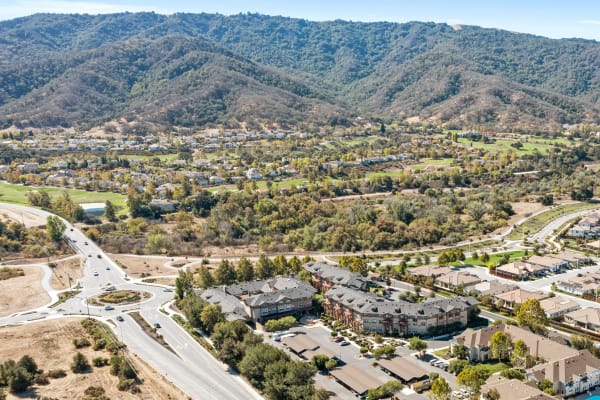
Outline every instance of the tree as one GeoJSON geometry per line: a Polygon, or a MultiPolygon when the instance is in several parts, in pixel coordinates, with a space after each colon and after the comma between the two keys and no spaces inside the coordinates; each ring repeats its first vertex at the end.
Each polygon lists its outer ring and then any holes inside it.
{"type": "Polygon", "coordinates": [[[509,379],[513,379],[524,380],[526,379],[525,373],[517,369],[511,368],[501,371],[500,375],[505,378],[509,379]]]}
{"type": "Polygon", "coordinates": [[[484,399],[487,400],[500,400],[500,395],[497,389],[496,388],[492,388],[484,395],[484,399]]]}
{"type": "Polygon", "coordinates": [[[223,314],[222,314],[220,305],[216,304],[209,304],[202,310],[200,318],[204,329],[209,334],[213,332],[213,328],[217,323],[225,321],[223,314]]]}
{"type": "Polygon", "coordinates": [[[479,392],[480,387],[485,381],[488,377],[486,371],[478,366],[469,366],[464,369],[458,374],[457,379],[457,383],[464,385],[468,387],[475,392],[479,392]]]}
{"type": "Polygon", "coordinates": [[[527,365],[528,348],[524,341],[519,339],[514,342],[511,360],[512,365],[515,367],[524,369],[527,365]]]}
{"type": "Polygon", "coordinates": [[[196,282],[198,286],[204,289],[211,287],[215,285],[215,280],[211,272],[206,265],[202,265],[199,269],[198,268],[196,282]]]}
{"type": "Polygon", "coordinates": [[[452,346],[452,355],[457,358],[459,359],[463,359],[464,360],[468,358],[469,354],[469,349],[467,346],[460,344],[452,346]]]}
{"type": "Polygon", "coordinates": [[[243,356],[243,353],[238,343],[234,339],[230,338],[226,338],[222,343],[217,353],[217,358],[221,361],[230,366],[234,366],[237,365],[243,356]]]}
{"type": "Polygon", "coordinates": [[[91,368],[87,359],[81,352],[77,352],[73,357],[73,360],[71,366],[71,370],[75,373],[83,373],[89,370],[91,368]]]}
{"type": "Polygon", "coordinates": [[[61,240],[63,236],[66,227],[61,218],[51,215],[47,217],[46,224],[46,232],[49,240],[57,242],[61,240]]]}
{"type": "Polygon", "coordinates": [[[33,380],[33,376],[26,371],[24,367],[17,367],[8,378],[8,385],[10,392],[14,393],[18,393],[26,391],[31,384],[33,380]]]}
{"type": "Polygon", "coordinates": [[[448,372],[458,374],[463,370],[471,364],[466,360],[458,359],[450,361],[450,362],[448,366],[448,372]]]}
{"type": "Polygon", "coordinates": [[[274,273],[274,266],[272,260],[265,255],[261,253],[257,262],[255,271],[256,275],[259,279],[264,279],[268,278],[273,277],[274,273]]]}
{"type": "Polygon", "coordinates": [[[246,282],[250,281],[254,279],[254,268],[251,262],[247,258],[241,257],[238,263],[236,271],[236,277],[239,282],[246,282]]]}
{"type": "Polygon", "coordinates": [[[510,336],[504,332],[498,331],[493,334],[491,338],[491,351],[492,357],[501,360],[507,360],[509,356],[512,345],[510,336]]]}
{"type": "Polygon", "coordinates": [[[116,221],[116,213],[115,208],[111,201],[110,200],[106,200],[105,204],[104,213],[105,218],[111,222],[116,221]]]}
{"type": "Polygon", "coordinates": [[[23,355],[19,361],[18,360],[17,366],[25,369],[32,376],[36,374],[38,370],[38,367],[36,363],[32,357],[28,355],[23,355]]]}
{"type": "Polygon", "coordinates": [[[554,392],[554,386],[553,382],[546,378],[543,379],[543,380],[538,383],[538,388],[546,393],[550,393],[554,392]]]}
{"type": "Polygon", "coordinates": [[[229,260],[223,259],[220,263],[215,273],[215,280],[218,285],[230,285],[235,282],[236,278],[236,273],[235,269],[229,260]]]}
{"type": "Polygon", "coordinates": [[[175,280],[175,291],[178,298],[181,299],[190,294],[193,294],[193,276],[191,272],[187,271],[180,271],[178,272],[178,276],[175,280]]]}
{"type": "Polygon", "coordinates": [[[330,359],[327,355],[319,354],[315,354],[311,359],[311,363],[320,371],[322,371],[326,369],[326,364],[330,359]]]}
{"type": "Polygon", "coordinates": [[[430,396],[433,400],[449,400],[452,390],[450,386],[446,380],[442,377],[438,377],[438,378],[434,380],[431,387],[430,396]]]}
{"type": "Polygon", "coordinates": [[[393,345],[385,345],[377,348],[372,351],[372,355],[377,359],[381,358],[383,356],[389,357],[389,356],[394,354],[396,349],[393,345]]]}
{"type": "Polygon", "coordinates": [[[402,389],[404,385],[398,381],[394,380],[391,380],[374,389],[369,389],[367,399],[370,400],[376,400],[385,398],[389,398],[402,389]]]}
{"type": "Polygon", "coordinates": [[[415,350],[420,352],[420,353],[424,351],[427,347],[427,342],[417,337],[412,337],[409,341],[408,348],[411,350],[415,350]]]}
{"type": "Polygon", "coordinates": [[[265,376],[264,376],[267,366],[274,364],[278,361],[281,360],[289,361],[289,356],[283,351],[266,344],[261,343],[249,348],[239,364],[240,373],[246,377],[250,382],[253,385],[260,389],[264,387],[265,376]]]}
{"type": "Polygon", "coordinates": [[[548,324],[548,320],[544,311],[542,308],[538,299],[529,299],[522,303],[516,315],[519,325],[528,327],[532,331],[538,333],[544,332],[546,327],[548,324]]]}

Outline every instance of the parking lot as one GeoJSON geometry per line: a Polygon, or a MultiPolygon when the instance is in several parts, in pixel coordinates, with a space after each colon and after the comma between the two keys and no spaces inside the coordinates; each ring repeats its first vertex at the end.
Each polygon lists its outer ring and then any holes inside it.
{"type": "MultiPolygon", "coordinates": [[[[306,348],[318,346],[318,351],[307,350],[303,353],[308,360],[314,354],[320,352],[324,354],[338,358],[350,366],[355,366],[363,371],[371,381],[386,382],[394,378],[388,375],[379,368],[372,365],[376,359],[361,356],[358,346],[353,343],[349,345],[341,345],[342,341],[338,342],[333,341],[329,330],[319,323],[311,326],[303,326],[294,328],[290,331],[297,335],[307,335],[307,338],[294,339],[294,343],[306,343],[306,348]]],[[[436,372],[447,380],[453,389],[457,389],[454,376],[443,369],[433,366],[429,362],[435,357],[428,352],[422,361],[414,356],[415,352],[403,346],[396,348],[396,354],[405,357],[405,361],[420,367],[429,372],[436,372]]],[[[332,398],[345,400],[356,399],[356,395],[350,390],[339,383],[329,375],[317,374],[315,380],[317,385],[335,394],[332,398]]],[[[402,393],[402,398],[411,399],[420,399],[424,400],[428,398],[425,393],[419,394],[405,387],[402,393]]],[[[290,353],[295,354],[282,341],[275,341],[266,333],[265,340],[278,347],[286,349],[290,353]]],[[[448,341],[433,341],[430,345],[442,346],[447,345],[448,341]]],[[[295,355],[294,357],[302,358],[295,355]]]]}

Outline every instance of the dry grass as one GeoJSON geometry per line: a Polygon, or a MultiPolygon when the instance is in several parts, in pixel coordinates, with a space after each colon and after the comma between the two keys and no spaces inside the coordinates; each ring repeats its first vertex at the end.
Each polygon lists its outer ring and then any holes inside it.
{"type": "Polygon", "coordinates": [[[7,280],[13,278],[14,278],[26,275],[22,268],[14,268],[2,267],[4,268],[0,268],[0,280],[7,280]]]}
{"type": "Polygon", "coordinates": [[[164,266],[173,259],[170,257],[150,256],[152,257],[117,254],[109,254],[107,255],[120,265],[125,267],[125,270],[128,275],[136,278],[166,275],[176,275],[178,270],[179,269],[164,266]]]}
{"type": "Polygon", "coordinates": [[[84,256],[74,256],[52,262],[56,266],[52,268],[53,270],[53,274],[51,282],[52,287],[57,290],[65,289],[69,287],[68,277],[71,276],[71,285],[75,285],[75,282],[82,276],[82,264],[84,261],[84,256]]]}
{"type": "MultiPolygon", "coordinates": [[[[85,333],[78,319],[57,319],[20,326],[0,328],[0,360],[17,359],[26,354],[32,355],[39,367],[47,371],[51,369],[63,369],[68,372],[66,377],[58,379],[51,379],[49,385],[43,386],[35,386],[25,398],[48,397],[60,399],[83,399],[84,390],[90,386],[100,386],[105,389],[107,397],[113,399],[182,399],[186,396],[168,382],[160,375],[136,357],[132,358],[143,382],[140,386],[141,393],[135,394],[118,391],[116,387],[119,378],[111,375],[109,366],[99,368],[93,367],[91,373],[81,374],[75,374],[70,371],[70,364],[75,351],[72,340],[83,337],[85,333]]],[[[102,351],[95,351],[88,347],[79,350],[91,361],[95,357],[110,357],[109,353],[102,351]]],[[[23,398],[9,395],[7,399],[14,400],[23,398]]]]}
{"type": "Polygon", "coordinates": [[[41,280],[44,272],[38,267],[27,267],[23,266],[22,268],[26,275],[0,281],[0,316],[5,316],[10,315],[16,312],[25,311],[45,305],[50,301],[49,295],[45,292],[41,286],[41,280]]]}

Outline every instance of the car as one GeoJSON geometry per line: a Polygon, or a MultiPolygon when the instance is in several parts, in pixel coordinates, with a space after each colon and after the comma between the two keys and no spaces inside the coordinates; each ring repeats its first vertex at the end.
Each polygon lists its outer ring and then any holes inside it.
{"type": "Polygon", "coordinates": [[[99,255],[98,253],[97,258],[101,259],[102,257],[100,253],[99,255]]]}
{"type": "Polygon", "coordinates": [[[110,270],[110,267],[108,266],[107,265],[106,270],[110,270]]]}
{"type": "Polygon", "coordinates": [[[89,256],[91,259],[92,255],[93,254],[88,254],[88,258],[89,256]]]}
{"type": "Polygon", "coordinates": [[[345,339],[345,337],[343,336],[337,336],[332,339],[333,341],[338,343],[344,341],[345,339]]]}
{"type": "Polygon", "coordinates": [[[432,366],[440,361],[439,359],[435,358],[433,358],[430,362],[429,361],[430,365],[432,365],[432,366]]]}
{"type": "Polygon", "coordinates": [[[164,287],[163,292],[173,292],[173,289],[169,288],[165,288],[164,287]]]}
{"type": "Polygon", "coordinates": [[[97,276],[100,274],[96,271],[94,271],[93,274],[93,276],[97,276]]]}
{"type": "Polygon", "coordinates": [[[350,345],[350,342],[346,340],[344,340],[338,343],[340,344],[338,345],[342,346],[346,346],[350,345]]]}
{"type": "Polygon", "coordinates": [[[114,291],[116,290],[115,286],[110,286],[106,288],[105,291],[107,292],[114,291]]]}
{"type": "Polygon", "coordinates": [[[120,315],[119,314],[116,318],[117,321],[122,322],[124,321],[124,318],[120,315]]]}
{"type": "Polygon", "coordinates": [[[75,230],[72,228],[70,228],[71,233],[73,231],[75,230]]]}
{"type": "Polygon", "coordinates": [[[105,306],[104,309],[105,311],[109,311],[114,310],[114,307],[109,305],[105,306]]]}
{"type": "Polygon", "coordinates": [[[161,328],[161,327],[160,323],[156,322],[153,324],[156,329],[161,328]]]}
{"type": "Polygon", "coordinates": [[[84,245],[88,245],[88,244],[87,240],[85,243],[84,241],[84,245]]]}

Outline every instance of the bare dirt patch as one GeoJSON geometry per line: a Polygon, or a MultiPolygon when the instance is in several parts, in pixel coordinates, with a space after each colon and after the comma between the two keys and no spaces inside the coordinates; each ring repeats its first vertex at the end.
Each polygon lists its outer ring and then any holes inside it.
{"type": "Polygon", "coordinates": [[[540,210],[545,207],[545,206],[538,202],[515,202],[511,204],[512,208],[515,214],[509,218],[508,224],[511,225],[528,216],[540,210]]]}
{"type": "Polygon", "coordinates": [[[22,266],[21,269],[25,272],[24,276],[15,277],[7,280],[0,281],[0,316],[6,316],[16,312],[25,311],[45,305],[50,301],[50,297],[44,290],[41,285],[41,280],[43,276],[43,272],[41,268],[37,267],[30,267],[22,266]]]}
{"type": "MultiPolygon", "coordinates": [[[[28,398],[33,398],[45,396],[52,398],[65,399],[81,399],[86,388],[90,386],[100,386],[105,388],[107,398],[118,399],[182,399],[187,397],[146,364],[136,357],[129,357],[133,361],[143,383],[139,386],[141,393],[134,394],[117,390],[118,378],[110,374],[110,366],[98,367],[93,367],[91,372],[83,374],[75,374],[70,371],[70,366],[72,358],[76,351],[72,343],[73,339],[84,337],[85,332],[80,323],[80,319],[56,319],[19,326],[0,328],[0,360],[17,359],[28,353],[36,360],[38,367],[47,371],[53,369],[64,369],[67,373],[67,377],[56,379],[50,379],[50,384],[45,386],[34,386],[34,390],[28,398]]],[[[111,357],[107,351],[95,351],[90,347],[79,349],[90,361],[96,357],[111,357]]],[[[14,400],[24,398],[9,395],[7,399],[14,400]]]]}
{"type": "Polygon", "coordinates": [[[1,207],[0,205],[0,214],[6,218],[19,223],[23,223],[27,228],[31,227],[42,226],[46,224],[46,219],[29,212],[24,211],[22,212],[17,212],[13,210],[1,207]]]}
{"type": "Polygon", "coordinates": [[[175,284],[175,278],[159,277],[157,278],[148,278],[143,280],[143,282],[159,284],[159,285],[163,285],[174,286],[175,284]]]}
{"type": "Polygon", "coordinates": [[[54,289],[61,290],[69,287],[69,276],[71,279],[71,286],[75,285],[76,281],[81,277],[82,267],[84,260],[84,256],[76,256],[58,260],[53,262],[54,267],[52,267],[53,273],[51,284],[54,289]]]}
{"type": "MultiPolygon", "coordinates": [[[[151,256],[140,256],[116,254],[107,255],[111,258],[124,269],[129,276],[139,278],[164,275],[176,275],[178,270],[179,269],[165,266],[165,264],[172,261],[173,257],[151,256]]],[[[177,258],[175,258],[175,262],[177,262],[177,258]]]]}

